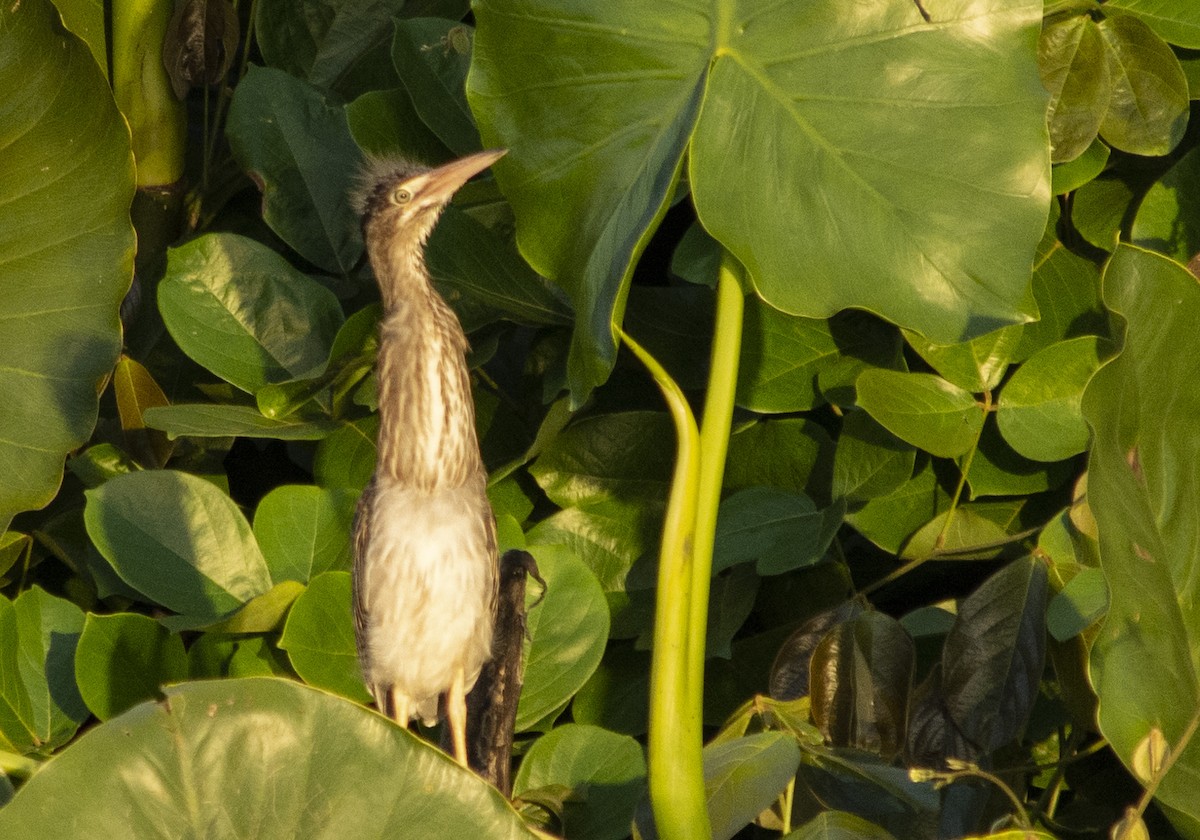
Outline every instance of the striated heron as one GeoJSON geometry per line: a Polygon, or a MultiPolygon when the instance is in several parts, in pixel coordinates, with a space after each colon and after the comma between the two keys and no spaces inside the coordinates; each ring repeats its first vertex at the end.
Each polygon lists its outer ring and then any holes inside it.
{"type": "Polygon", "coordinates": [[[467,765],[465,697],[491,653],[498,573],[494,517],[485,492],[486,472],[479,452],[467,364],[467,339],[456,317],[432,285],[424,256],[424,245],[449,200],[466,181],[504,155],[503,151],[484,151],[430,170],[403,160],[373,160],[367,165],[353,200],[361,218],[367,254],[380,288],[382,303],[377,368],[380,429],[377,467],[361,498],[354,522],[353,603],[357,650],[364,677],[380,711],[407,727],[413,716],[431,725],[445,713],[457,761],[467,765]]]}

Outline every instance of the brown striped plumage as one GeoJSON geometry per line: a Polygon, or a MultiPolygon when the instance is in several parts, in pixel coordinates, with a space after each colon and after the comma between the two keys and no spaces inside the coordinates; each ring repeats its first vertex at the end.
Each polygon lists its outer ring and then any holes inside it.
{"type": "Polygon", "coordinates": [[[424,260],[424,245],[446,203],[466,180],[498,159],[502,152],[482,152],[431,170],[400,161],[375,161],[369,166],[356,199],[369,258],[380,288],[383,307],[377,368],[380,425],[377,468],[360,501],[354,525],[353,602],[357,648],[364,677],[381,710],[405,726],[414,715],[431,724],[439,717],[439,700],[443,695],[457,759],[465,764],[465,697],[490,655],[497,583],[495,523],[486,494],[486,473],[479,451],[466,361],[467,340],[455,315],[433,287],[424,260]]]}

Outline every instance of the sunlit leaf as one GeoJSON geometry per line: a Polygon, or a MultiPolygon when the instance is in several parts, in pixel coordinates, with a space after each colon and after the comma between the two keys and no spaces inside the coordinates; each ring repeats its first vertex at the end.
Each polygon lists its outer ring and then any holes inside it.
{"type": "Polygon", "coordinates": [[[279,642],[279,647],[286,651],[293,667],[305,682],[363,703],[369,702],[370,697],[364,684],[356,653],[351,604],[351,581],[349,572],[331,571],[315,576],[293,605],[279,642]]]}
{"type": "Polygon", "coordinates": [[[4,341],[0,343],[0,402],[6,407],[0,417],[0,532],[17,512],[43,507],[57,492],[66,455],[83,444],[91,434],[97,418],[98,385],[116,361],[122,340],[117,310],[132,278],[134,238],[128,212],[135,188],[129,132],[103,75],[86,44],[63,29],[55,7],[45,0],[31,0],[5,8],[0,34],[0,89],[6,92],[0,108],[0,139],[5,173],[0,183],[0,307],[5,315],[4,341]]]}
{"type": "Polygon", "coordinates": [[[254,678],[192,683],[168,689],[165,702],[143,704],[91,731],[35,776],[0,813],[0,835],[7,837],[51,836],[71,840],[103,836],[166,840],[193,837],[253,837],[268,840],[401,836],[415,840],[439,840],[457,836],[489,840],[516,840],[534,837],[495,789],[377,714],[327,694],[282,679],[254,678]]]}

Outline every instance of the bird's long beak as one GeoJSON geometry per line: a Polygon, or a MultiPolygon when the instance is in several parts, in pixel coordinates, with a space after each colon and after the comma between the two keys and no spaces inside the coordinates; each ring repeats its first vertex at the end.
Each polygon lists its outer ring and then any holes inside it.
{"type": "Polygon", "coordinates": [[[435,202],[448,202],[455,192],[473,176],[482,171],[506,154],[506,149],[487,150],[469,155],[438,167],[426,173],[424,189],[420,190],[435,202]]]}

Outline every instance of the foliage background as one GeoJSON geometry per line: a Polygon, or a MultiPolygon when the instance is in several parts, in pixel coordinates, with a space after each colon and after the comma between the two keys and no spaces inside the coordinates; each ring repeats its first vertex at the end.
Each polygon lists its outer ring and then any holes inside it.
{"type": "Polygon", "coordinates": [[[531,825],[586,839],[652,835],[645,750],[659,537],[671,488],[676,431],[628,338],[657,358],[697,410],[720,372],[736,372],[736,399],[712,552],[703,701],[705,803],[714,835],[957,837],[1016,827],[1055,836],[1200,836],[1194,794],[1200,629],[1194,606],[1197,535],[1196,278],[1184,267],[1199,251],[1191,99],[1200,89],[1200,14],[1187,2],[947,2],[594,4],[543,0],[324,2],[113,6],[111,22],[92,4],[27,0],[0,13],[0,307],[6,328],[0,386],[0,828],[6,836],[73,836],[105,826],[139,836],[202,836],[529,835],[531,825]],[[349,616],[349,519],[374,462],[376,294],[344,196],[364,155],[400,152],[435,164],[486,146],[509,147],[494,176],[465,187],[428,244],[433,276],[471,335],[478,419],[503,548],[529,548],[548,584],[531,611],[525,687],[518,715],[516,806],[365,708],[349,616]],[[742,336],[732,356],[708,339],[721,312],[722,265],[744,268],[742,336]]]}

